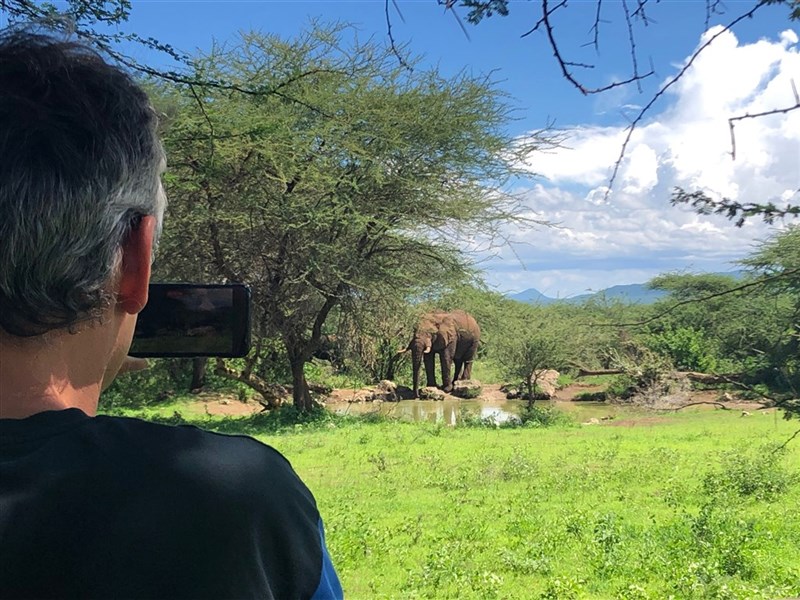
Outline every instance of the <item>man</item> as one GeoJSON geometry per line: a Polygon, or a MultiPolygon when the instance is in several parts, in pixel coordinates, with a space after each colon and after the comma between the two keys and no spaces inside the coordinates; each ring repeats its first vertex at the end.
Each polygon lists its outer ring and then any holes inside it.
{"type": "Polygon", "coordinates": [[[156,133],[157,119],[143,91],[126,75],[80,44],[26,32],[0,33],[0,598],[334,598],[343,595],[325,547],[320,518],[312,495],[278,452],[248,437],[217,435],[190,427],[167,427],[130,419],[95,416],[100,392],[121,372],[135,363],[127,355],[137,316],[146,303],[152,253],[157,240],[166,201],[159,178],[165,162],[156,133]]]}

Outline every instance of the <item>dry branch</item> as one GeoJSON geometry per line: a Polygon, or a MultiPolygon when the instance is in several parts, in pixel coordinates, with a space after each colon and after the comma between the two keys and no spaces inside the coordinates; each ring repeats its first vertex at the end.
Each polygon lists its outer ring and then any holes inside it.
{"type": "Polygon", "coordinates": [[[671,410],[678,411],[691,406],[702,405],[712,405],[717,407],[723,410],[731,410],[730,408],[719,402],[709,401],[699,401],[697,402],[693,402],[671,410]]]}

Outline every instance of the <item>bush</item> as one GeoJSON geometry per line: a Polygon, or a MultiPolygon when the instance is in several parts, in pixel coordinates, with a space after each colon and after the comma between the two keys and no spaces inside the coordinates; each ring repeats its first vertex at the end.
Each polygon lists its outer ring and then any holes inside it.
{"type": "Polygon", "coordinates": [[[648,341],[650,348],[656,352],[669,357],[677,368],[684,370],[707,372],[713,372],[718,368],[717,350],[714,343],[701,331],[690,327],[679,327],[652,336],[648,341]]]}
{"type": "Polygon", "coordinates": [[[616,398],[625,400],[631,398],[636,392],[638,388],[636,380],[628,374],[622,374],[617,376],[610,382],[606,391],[607,395],[616,398]]]}
{"type": "Polygon", "coordinates": [[[752,497],[758,500],[771,501],[784,492],[798,478],[798,474],[789,472],[780,461],[781,452],[777,452],[775,447],[764,446],[754,453],[728,452],[722,456],[721,467],[708,473],[703,480],[703,488],[706,493],[713,496],[725,494],[741,497],[752,497]]]}
{"type": "Polygon", "coordinates": [[[141,408],[166,402],[178,393],[187,391],[191,377],[191,362],[179,359],[150,359],[150,366],[146,370],[127,374],[117,378],[107,390],[100,397],[99,407],[104,411],[127,408],[141,408]]]}

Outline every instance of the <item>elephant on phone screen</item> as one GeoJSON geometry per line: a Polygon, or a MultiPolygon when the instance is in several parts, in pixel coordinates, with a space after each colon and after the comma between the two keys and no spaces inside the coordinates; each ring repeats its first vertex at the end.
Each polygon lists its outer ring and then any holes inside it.
{"type": "Polygon", "coordinates": [[[472,366],[480,340],[480,328],[472,316],[460,309],[450,312],[436,312],[425,315],[417,324],[411,341],[401,352],[411,351],[412,355],[413,390],[415,399],[419,397],[419,368],[424,359],[428,387],[436,387],[435,356],[440,355],[442,378],[442,391],[452,392],[454,380],[471,379],[472,366]],[[455,372],[451,379],[453,364],[455,364],[455,372]]]}

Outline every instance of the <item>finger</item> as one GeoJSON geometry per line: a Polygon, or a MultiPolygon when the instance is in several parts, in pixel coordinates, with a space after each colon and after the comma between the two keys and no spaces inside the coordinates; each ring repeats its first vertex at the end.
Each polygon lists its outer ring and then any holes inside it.
{"type": "Polygon", "coordinates": [[[143,370],[149,368],[149,363],[146,359],[130,356],[126,356],[119,370],[119,374],[130,372],[134,372],[143,370]]]}

